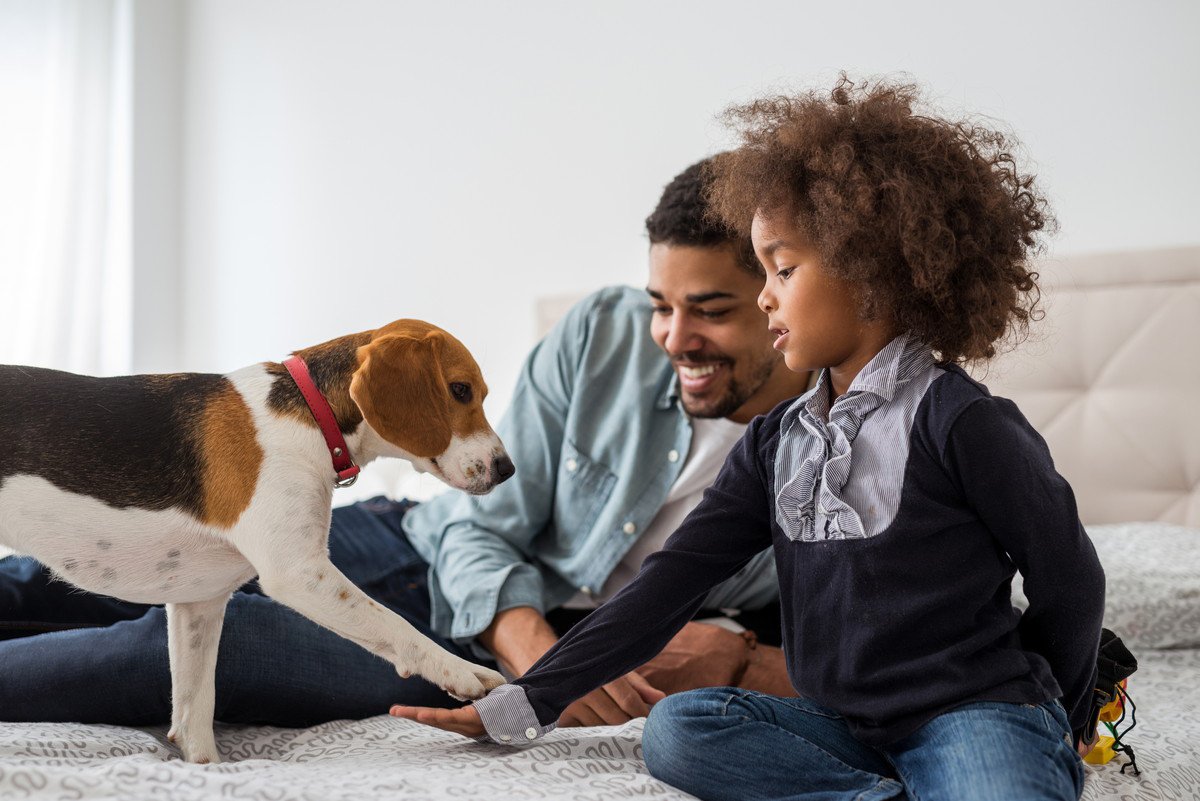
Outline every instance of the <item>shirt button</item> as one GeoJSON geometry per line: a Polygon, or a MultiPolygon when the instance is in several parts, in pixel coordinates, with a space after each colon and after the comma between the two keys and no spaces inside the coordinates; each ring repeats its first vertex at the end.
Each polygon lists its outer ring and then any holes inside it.
{"type": "Polygon", "coordinates": [[[536,738],[538,734],[537,729],[530,727],[525,730],[525,735],[527,739],[532,740],[536,738]]]}
{"type": "Polygon", "coordinates": [[[630,535],[635,534],[637,530],[637,526],[634,522],[630,521],[625,523],[622,528],[625,534],[630,535]]]}
{"type": "Polygon", "coordinates": [[[589,586],[586,585],[580,588],[580,590],[583,594],[588,595],[592,595],[592,590],[589,586]]]}
{"type": "Polygon", "coordinates": [[[578,464],[576,460],[572,458],[570,458],[566,461],[565,465],[568,472],[573,472],[577,470],[578,464]]]}
{"type": "Polygon", "coordinates": [[[668,452],[667,457],[669,461],[673,463],[678,461],[679,457],[679,452],[673,449],[668,452]]]}
{"type": "Polygon", "coordinates": [[[502,742],[510,742],[512,738],[510,735],[500,735],[499,738],[502,742]]]}

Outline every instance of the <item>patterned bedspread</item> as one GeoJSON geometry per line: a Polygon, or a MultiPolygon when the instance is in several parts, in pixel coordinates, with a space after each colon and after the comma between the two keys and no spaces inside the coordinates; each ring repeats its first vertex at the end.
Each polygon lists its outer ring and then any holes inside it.
{"type": "MultiPolygon", "coordinates": [[[[686,799],[690,797],[648,776],[641,758],[641,720],[617,728],[561,729],[530,747],[485,746],[413,723],[382,716],[361,721],[339,721],[308,729],[217,726],[218,744],[225,762],[205,767],[183,763],[165,737],[165,727],[142,730],[100,725],[28,723],[0,723],[0,799],[168,799],[174,801],[209,799],[349,801],[446,799],[604,801],[631,798],[686,799]]],[[[1147,523],[1088,527],[1109,578],[1105,622],[1122,636],[1141,662],[1130,682],[1130,693],[1137,706],[1137,725],[1125,740],[1137,753],[1141,776],[1123,775],[1117,762],[1091,770],[1083,798],[1087,801],[1195,801],[1200,798],[1200,530],[1147,523]]]]}
{"type": "MultiPolygon", "coordinates": [[[[482,745],[415,724],[382,716],[361,721],[340,721],[308,729],[218,726],[218,741],[225,763],[209,766],[187,765],[165,738],[165,730],[70,724],[0,724],[0,799],[215,799],[355,801],[403,797],[407,801],[460,798],[493,801],[613,801],[630,798],[687,799],[691,797],[647,776],[640,752],[641,720],[621,727],[559,730],[527,749],[482,745]]],[[[1138,725],[1127,740],[1135,747],[1142,776],[1121,775],[1115,763],[1091,771],[1084,797],[1089,801],[1140,799],[1191,801],[1200,797],[1200,650],[1145,653],[1130,688],[1138,707],[1138,725]]]]}

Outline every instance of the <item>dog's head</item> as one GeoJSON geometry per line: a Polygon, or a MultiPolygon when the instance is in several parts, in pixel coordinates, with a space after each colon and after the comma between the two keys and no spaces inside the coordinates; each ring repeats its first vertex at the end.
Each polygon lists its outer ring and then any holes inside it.
{"type": "Polygon", "coordinates": [[[444,330],[419,320],[399,320],[374,331],[369,342],[357,349],[358,365],[350,383],[350,393],[368,425],[395,451],[385,454],[408,459],[418,469],[435,475],[449,485],[474,494],[485,494],[516,471],[503,445],[488,422],[481,407],[488,390],[477,363],[463,344],[444,330]]]}

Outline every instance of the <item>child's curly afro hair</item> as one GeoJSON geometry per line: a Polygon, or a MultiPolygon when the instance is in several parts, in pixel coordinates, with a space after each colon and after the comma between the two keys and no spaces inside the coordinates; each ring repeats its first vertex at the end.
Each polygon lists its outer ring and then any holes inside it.
{"type": "Polygon", "coordinates": [[[1040,251],[1039,232],[1054,228],[1054,221],[1032,175],[1019,174],[1012,152],[1017,143],[1010,136],[971,122],[948,120],[919,110],[919,90],[912,85],[881,81],[856,85],[843,74],[832,92],[768,98],[728,109],[725,120],[742,130],[743,146],[710,162],[709,202],[712,213],[733,230],[748,234],[754,214],[783,215],[813,241],[828,272],[859,286],[864,318],[891,318],[899,329],[910,332],[927,342],[945,363],[994,357],[997,342],[1007,335],[1024,336],[1038,301],[1037,274],[1030,269],[1030,259],[1040,251]]]}

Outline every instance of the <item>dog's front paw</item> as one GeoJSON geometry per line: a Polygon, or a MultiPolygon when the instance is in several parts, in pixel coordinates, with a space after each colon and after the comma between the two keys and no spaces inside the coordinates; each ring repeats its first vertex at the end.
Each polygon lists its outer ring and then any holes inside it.
{"type": "Polygon", "coordinates": [[[197,764],[209,764],[221,762],[211,730],[206,735],[187,732],[183,726],[173,726],[167,734],[167,739],[178,746],[185,761],[197,764]]]}
{"type": "Polygon", "coordinates": [[[473,671],[476,678],[484,685],[485,693],[508,682],[503,675],[496,671],[480,666],[473,666],[473,671]]]}
{"type": "Polygon", "coordinates": [[[495,671],[446,654],[448,658],[439,665],[429,674],[423,674],[428,679],[457,700],[466,701],[481,698],[494,688],[505,683],[504,677],[495,671]]]}

